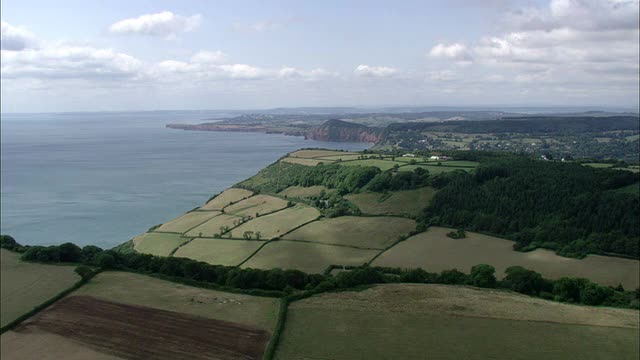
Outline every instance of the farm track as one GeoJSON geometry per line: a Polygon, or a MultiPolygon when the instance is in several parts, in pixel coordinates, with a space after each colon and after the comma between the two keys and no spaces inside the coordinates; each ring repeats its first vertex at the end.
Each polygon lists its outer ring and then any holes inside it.
{"type": "Polygon", "coordinates": [[[231,322],[210,319],[174,312],[101,300],[88,296],[73,296],[63,299],[16,328],[16,332],[46,331],[79,342],[97,351],[127,359],[218,359],[222,360],[241,359],[260,359],[269,338],[269,333],[263,330],[231,322]]]}

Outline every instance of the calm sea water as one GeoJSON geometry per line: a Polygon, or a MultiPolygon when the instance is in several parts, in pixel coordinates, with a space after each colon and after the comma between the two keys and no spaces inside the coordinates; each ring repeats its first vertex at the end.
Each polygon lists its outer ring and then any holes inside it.
{"type": "Polygon", "coordinates": [[[163,126],[171,122],[186,123],[221,115],[211,112],[134,112],[130,113],[100,113],[1,115],[1,190],[0,233],[13,235],[20,243],[36,245],[58,244],[69,241],[80,245],[93,244],[106,248],[112,247],[129,239],[156,224],[165,222],[203,203],[212,195],[254,174],[286,153],[302,147],[319,147],[360,151],[370,145],[361,143],[338,143],[311,141],[298,137],[249,133],[198,132],[168,129],[163,126]]]}

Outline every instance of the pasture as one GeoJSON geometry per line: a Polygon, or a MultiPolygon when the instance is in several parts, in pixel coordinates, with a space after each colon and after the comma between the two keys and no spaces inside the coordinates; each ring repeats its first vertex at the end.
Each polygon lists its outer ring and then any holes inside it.
{"type": "Polygon", "coordinates": [[[342,156],[355,154],[352,152],[341,151],[331,150],[311,150],[300,150],[293,152],[289,154],[290,157],[307,158],[314,158],[332,156],[342,156]]]}
{"type": "Polygon", "coordinates": [[[358,249],[349,247],[328,245],[316,243],[302,242],[281,240],[271,242],[267,244],[244,264],[241,267],[246,268],[269,269],[275,268],[290,269],[295,269],[310,273],[321,273],[330,265],[334,264],[355,265],[361,265],[371,260],[379,251],[358,249]]]}
{"type": "Polygon", "coordinates": [[[74,292],[73,295],[85,295],[94,297],[104,300],[121,302],[126,304],[146,306],[158,309],[174,311],[206,318],[228,321],[271,331],[275,325],[279,303],[279,299],[246,295],[193,287],[134,273],[109,271],[101,273],[95,277],[91,281],[74,292]]]}
{"type": "Polygon", "coordinates": [[[590,255],[583,259],[577,259],[561,257],[549,250],[539,249],[527,253],[512,251],[513,242],[508,240],[466,231],[466,239],[451,239],[445,235],[452,229],[431,226],[427,231],[416,235],[396,245],[377,258],[372,265],[381,266],[412,268],[420,267],[427,271],[438,272],[455,268],[468,273],[473,265],[484,263],[492,265],[496,268],[496,276],[500,278],[504,277],[504,270],[510,266],[517,265],[539,272],[545,277],[555,279],[565,276],[570,277],[583,277],[599,284],[615,286],[621,284],[627,289],[636,289],[639,285],[640,262],[636,260],[613,257],[590,255]]]}
{"type": "Polygon", "coordinates": [[[275,359],[283,360],[307,358],[312,359],[454,359],[565,359],[569,358],[592,359],[634,359],[638,357],[638,332],[637,311],[631,310],[583,307],[551,302],[511,293],[454,286],[414,284],[379,285],[360,292],[325,293],[291,303],[287,315],[287,323],[281,336],[275,359]]]}
{"type": "Polygon", "coordinates": [[[418,164],[416,165],[408,165],[400,167],[397,171],[413,171],[419,167],[429,171],[429,174],[436,175],[441,173],[455,171],[457,170],[468,171],[472,170],[472,168],[466,167],[460,167],[439,165],[426,165],[418,164]]]}
{"type": "MultiPolygon", "coordinates": [[[[415,229],[415,221],[410,219],[395,217],[365,217],[344,216],[335,218],[324,219],[310,223],[284,236],[284,239],[299,240],[321,243],[355,247],[369,249],[383,249],[397,241],[399,236],[406,234],[415,229]]],[[[342,264],[337,261],[333,264],[342,264]]]]}
{"type": "Polygon", "coordinates": [[[294,206],[271,214],[255,218],[239,226],[233,230],[235,237],[241,237],[247,231],[255,233],[260,232],[261,239],[270,239],[281,236],[295,228],[316,219],[320,216],[320,212],[315,208],[301,204],[298,204],[294,206]]]}
{"type": "Polygon", "coordinates": [[[251,216],[255,218],[256,214],[263,215],[287,207],[287,201],[273,196],[258,194],[229,206],[224,209],[225,213],[240,216],[251,216]]]}
{"type": "Polygon", "coordinates": [[[383,215],[399,215],[416,216],[429,204],[435,193],[435,188],[427,187],[417,189],[392,192],[390,195],[380,193],[370,192],[346,195],[345,198],[357,206],[364,214],[383,215]]]}
{"type": "Polygon", "coordinates": [[[373,159],[367,159],[363,160],[357,160],[353,161],[341,162],[335,163],[344,166],[369,166],[378,167],[380,170],[385,171],[391,169],[396,165],[400,166],[405,164],[404,163],[387,160],[373,159]]]}
{"type": "Polygon", "coordinates": [[[246,198],[250,197],[254,193],[248,190],[236,188],[229,188],[219,194],[213,199],[199,209],[206,210],[220,210],[225,207],[231,204],[239,201],[246,198]]]}
{"type": "Polygon", "coordinates": [[[315,186],[306,187],[298,186],[291,186],[278,193],[278,195],[296,198],[308,198],[315,197],[319,196],[322,191],[328,192],[332,190],[320,185],[315,186]]]}
{"type": "Polygon", "coordinates": [[[357,154],[347,154],[345,155],[340,155],[324,156],[316,158],[319,159],[334,161],[340,161],[338,160],[344,161],[357,160],[363,155],[357,154]]]}
{"type": "Polygon", "coordinates": [[[221,213],[218,211],[191,211],[175,219],[161,225],[161,226],[154,230],[156,232],[181,233],[182,234],[214,217],[221,213]]]}
{"type": "Polygon", "coordinates": [[[183,243],[189,240],[189,238],[184,238],[179,234],[165,233],[149,232],[138,236],[133,239],[134,249],[135,250],[141,253],[149,254],[159,256],[168,256],[183,243]]]}
{"type": "Polygon", "coordinates": [[[259,241],[229,240],[220,239],[208,239],[197,238],[182,246],[172,256],[188,258],[216,265],[235,266],[239,265],[259,248],[265,242],[259,241]]]}
{"type": "Polygon", "coordinates": [[[19,259],[20,254],[9,251],[5,249],[0,249],[0,326],[4,326],[42,303],[75,284],[80,278],[74,271],[75,266],[52,265],[24,262],[19,259]]]}
{"type": "Polygon", "coordinates": [[[315,166],[321,163],[325,164],[329,164],[333,162],[334,161],[324,159],[302,158],[290,157],[288,157],[283,159],[280,161],[284,162],[303,165],[308,166],[315,166]]]}
{"type": "Polygon", "coordinates": [[[212,237],[216,234],[221,234],[221,227],[225,227],[234,228],[242,218],[239,216],[225,214],[221,214],[216,216],[204,223],[192,229],[185,234],[185,236],[194,237],[212,237]]]}

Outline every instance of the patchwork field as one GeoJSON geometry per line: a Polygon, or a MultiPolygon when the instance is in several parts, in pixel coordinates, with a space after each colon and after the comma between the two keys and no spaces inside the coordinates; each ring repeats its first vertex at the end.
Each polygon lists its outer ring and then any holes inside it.
{"type": "Polygon", "coordinates": [[[138,236],[133,239],[134,248],[137,252],[159,256],[169,256],[172,252],[175,249],[183,243],[191,239],[182,237],[180,234],[166,233],[149,232],[138,236]]]}
{"type": "Polygon", "coordinates": [[[364,160],[359,160],[343,162],[336,163],[345,166],[369,166],[378,167],[380,170],[385,171],[391,169],[396,165],[400,166],[405,164],[404,163],[387,160],[373,159],[366,159],[364,160]]]}
{"type": "Polygon", "coordinates": [[[276,197],[259,194],[261,195],[256,195],[241,201],[229,206],[224,209],[225,213],[234,215],[247,216],[255,217],[257,213],[261,215],[268,213],[287,207],[287,201],[276,197]]]}
{"type": "Polygon", "coordinates": [[[163,224],[153,231],[160,232],[183,233],[203,223],[221,213],[217,211],[192,211],[181,216],[175,219],[163,224]]]}
{"type": "MultiPolygon", "coordinates": [[[[88,296],[73,296],[62,299],[19,326],[12,333],[17,334],[47,333],[64,337],[92,350],[127,359],[226,359],[260,359],[269,338],[267,331],[244,325],[147,307],[107,301],[88,296]]],[[[13,358],[16,353],[11,343],[3,343],[3,358],[13,358]]],[[[40,353],[24,354],[26,358],[41,358],[40,353]]]]}
{"type": "Polygon", "coordinates": [[[456,268],[467,273],[473,265],[484,263],[492,265],[496,268],[497,276],[501,278],[508,266],[519,265],[538,272],[545,277],[555,279],[565,276],[587,278],[599,284],[615,286],[621,284],[627,289],[636,289],[640,282],[640,262],[636,260],[594,255],[590,255],[583,259],[577,259],[561,257],[549,250],[539,249],[525,253],[512,251],[513,241],[480,234],[467,232],[464,239],[451,239],[445,235],[452,229],[431,227],[426,232],[415,235],[391,248],[376,259],[372,265],[381,266],[415,268],[420,267],[427,271],[436,272],[456,268]]]}
{"type": "Polygon", "coordinates": [[[227,227],[232,228],[236,226],[239,220],[241,222],[241,217],[235,215],[221,214],[216,216],[204,223],[192,229],[185,234],[185,236],[196,237],[212,237],[216,234],[221,234],[221,227],[227,227]]]}
{"type": "Polygon", "coordinates": [[[322,191],[328,192],[332,190],[320,185],[315,186],[306,187],[296,186],[292,186],[287,188],[279,193],[277,194],[284,196],[298,198],[308,198],[312,197],[319,196],[322,191]]]}
{"type": "Polygon", "coordinates": [[[288,157],[281,160],[282,162],[286,162],[290,163],[303,165],[308,166],[315,166],[321,163],[325,164],[329,164],[334,162],[330,160],[321,159],[305,158],[288,157]]]}
{"type": "Polygon", "coordinates": [[[357,160],[363,155],[357,154],[347,154],[345,155],[338,155],[326,156],[318,157],[318,159],[322,159],[336,161],[340,160],[345,161],[353,160],[357,160]]]}
{"type": "Polygon", "coordinates": [[[636,359],[638,355],[638,311],[631,310],[585,307],[556,303],[511,293],[472,288],[438,285],[391,284],[378,286],[359,292],[326,293],[291,303],[287,315],[287,322],[276,353],[276,359],[397,359],[565,359],[569,358],[592,359],[636,359]]]}
{"type": "Polygon", "coordinates": [[[260,241],[229,240],[221,239],[208,239],[196,238],[178,249],[173,256],[178,257],[184,257],[216,265],[235,266],[241,263],[262,246],[264,242],[260,241]]]}
{"type": "Polygon", "coordinates": [[[24,314],[76,283],[80,278],[74,271],[74,266],[66,266],[48,265],[19,261],[20,254],[0,248],[0,326],[4,326],[24,314]]]}
{"type": "Polygon", "coordinates": [[[243,189],[231,188],[224,191],[217,196],[206,204],[200,208],[203,210],[220,210],[226,206],[239,201],[253,195],[253,192],[243,189]]]}
{"type": "Polygon", "coordinates": [[[281,240],[268,243],[261,250],[241,266],[245,268],[272,269],[272,268],[295,269],[310,273],[321,273],[331,264],[361,265],[371,260],[379,251],[377,250],[365,250],[342,246],[335,246],[316,243],[302,242],[281,240]]]}
{"type": "Polygon", "coordinates": [[[247,231],[255,233],[260,232],[262,239],[270,239],[281,236],[295,228],[316,219],[320,216],[320,212],[315,208],[301,204],[267,215],[255,218],[245,223],[234,229],[235,237],[240,237],[247,231]]]}
{"type": "MultiPolygon", "coordinates": [[[[382,249],[394,243],[400,235],[406,234],[415,229],[415,221],[410,219],[394,217],[362,217],[345,216],[337,218],[324,219],[308,224],[284,236],[284,239],[301,240],[320,243],[348,246],[370,249],[382,249]]],[[[333,264],[340,264],[338,261],[333,264]]]]}
{"type": "Polygon", "coordinates": [[[355,153],[350,152],[337,151],[329,150],[299,150],[289,154],[291,158],[292,157],[305,158],[312,158],[332,156],[338,156],[351,155],[355,153]]]}
{"type": "Polygon", "coordinates": [[[355,204],[364,214],[385,215],[401,215],[416,216],[429,204],[435,193],[435,189],[428,187],[418,189],[392,192],[390,196],[385,194],[370,192],[348,195],[344,197],[355,204]]]}
{"type": "Polygon", "coordinates": [[[126,304],[146,306],[163,310],[170,310],[202,317],[233,322],[269,331],[273,330],[277,318],[279,299],[238,294],[193,287],[134,273],[109,271],[101,273],[95,277],[88,283],[72,294],[77,295],[85,295],[95,297],[104,300],[121,302],[126,304]]]}

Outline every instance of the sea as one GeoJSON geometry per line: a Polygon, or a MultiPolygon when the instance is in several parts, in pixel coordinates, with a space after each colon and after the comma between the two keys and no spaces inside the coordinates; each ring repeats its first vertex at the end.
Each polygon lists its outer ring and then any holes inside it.
{"type": "Polygon", "coordinates": [[[368,148],[372,144],[327,142],[307,140],[301,137],[255,133],[188,131],[165,128],[166,123],[196,123],[230,115],[214,111],[157,111],[153,112],[126,112],[1,114],[0,121],[1,173],[0,200],[0,233],[12,235],[21,244],[46,245],[72,242],[81,246],[90,244],[109,249],[146,231],[151,226],[168,221],[202,204],[211,196],[249,177],[287,153],[305,147],[356,150],[368,148]]]}

